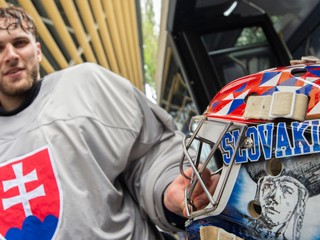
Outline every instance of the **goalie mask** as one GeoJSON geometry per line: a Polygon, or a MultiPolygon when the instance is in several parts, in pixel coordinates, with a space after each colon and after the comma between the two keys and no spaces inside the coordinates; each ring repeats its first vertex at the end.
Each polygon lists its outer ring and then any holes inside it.
{"type": "Polygon", "coordinates": [[[204,114],[193,118],[190,125],[191,135],[185,138],[184,143],[185,150],[181,165],[181,173],[186,176],[183,165],[187,162],[193,169],[193,173],[190,179],[190,184],[186,190],[185,201],[188,217],[186,228],[190,240],[200,239],[200,229],[207,226],[216,226],[244,239],[318,239],[320,235],[320,224],[318,206],[320,198],[320,65],[299,65],[275,68],[240,78],[228,84],[215,96],[204,114]],[[209,204],[203,209],[199,210],[194,208],[192,204],[192,194],[196,183],[200,183],[208,198],[209,204]],[[220,178],[213,196],[205,186],[201,174],[204,168],[210,169],[213,174],[219,174],[220,178]],[[196,159],[192,158],[190,152],[192,148],[197,150],[196,159]]]}

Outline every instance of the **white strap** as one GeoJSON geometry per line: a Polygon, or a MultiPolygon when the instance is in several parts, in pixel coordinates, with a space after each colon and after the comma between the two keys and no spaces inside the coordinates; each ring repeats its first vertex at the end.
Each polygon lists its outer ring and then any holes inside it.
{"type": "Polygon", "coordinates": [[[200,229],[200,240],[242,240],[242,238],[238,237],[235,235],[224,230],[224,229],[216,227],[217,226],[201,226],[200,229]]]}
{"type": "Polygon", "coordinates": [[[318,64],[320,63],[320,59],[314,56],[304,56],[300,58],[302,59],[300,60],[291,60],[290,63],[291,65],[304,64],[318,64]]]}
{"type": "Polygon", "coordinates": [[[304,121],[305,119],[308,103],[308,97],[303,94],[298,94],[294,92],[275,92],[271,95],[265,96],[250,96],[247,101],[246,108],[243,117],[246,119],[255,119],[272,120],[276,118],[286,118],[300,121],[304,121]]]}

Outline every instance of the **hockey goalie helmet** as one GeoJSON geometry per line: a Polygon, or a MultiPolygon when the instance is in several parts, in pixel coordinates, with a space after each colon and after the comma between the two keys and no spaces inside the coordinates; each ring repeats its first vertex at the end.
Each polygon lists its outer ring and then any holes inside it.
{"type": "Polygon", "coordinates": [[[189,220],[185,224],[190,239],[199,239],[200,228],[207,226],[216,226],[244,239],[317,239],[320,235],[320,221],[317,215],[317,204],[320,200],[320,69],[320,65],[315,64],[311,65],[300,64],[293,66],[275,68],[240,78],[226,85],[213,99],[204,114],[193,118],[190,125],[190,135],[184,139],[184,156],[181,162],[181,173],[191,180],[185,192],[185,203],[189,220]],[[202,186],[210,203],[203,209],[195,209],[192,203],[193,190],[198,183],[202,186]],[[219,174],[220,178],[215,192],[211,194],[204,182],[201,175],[204,168],[208,169],[214,174],[219,174]],[[193,168],[193,174],[189,178],[184,172],[186,163],[193,168]],[[195,149],[196,153],[193,159],[195,149]]]}

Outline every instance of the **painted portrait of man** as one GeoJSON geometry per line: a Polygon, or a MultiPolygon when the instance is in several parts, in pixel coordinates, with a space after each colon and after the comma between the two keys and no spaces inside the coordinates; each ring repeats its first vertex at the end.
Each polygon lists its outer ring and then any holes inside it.
{"type": "Polygon", "coordinates": [[[299,239],[300,231],[302,225],[308,193],[306,187],[293,177],[289,176],[277,176],[275,177],[267,176],[259,179],[257,187],[257,194],[256,199],[260,202],[261,206],[260,229],[257,230],[264,233],[268,237],[284,239],[299,239]],[[273,234],[269,233],[270,229],[273,234]]]}
{"type": "Polygon", "coordinates": [[[313,197],[319,194],[319,177],[317,173],[319,170],[318,161],[310,160],[311,155],[292,158],[277,159],[278,173],[273,175],[271,170],[272,166],[272,162],[260,161],[253,164],[248,164],[247,170],[251,178],[257,185],[254,200],[260,205],[259,217],[255,218],[251,223],[256,235],[260,239],[291,239],[293,240],[300,239],[301,233],[305,218],[305,213],[308,206],[308,200],[313,197]]]}

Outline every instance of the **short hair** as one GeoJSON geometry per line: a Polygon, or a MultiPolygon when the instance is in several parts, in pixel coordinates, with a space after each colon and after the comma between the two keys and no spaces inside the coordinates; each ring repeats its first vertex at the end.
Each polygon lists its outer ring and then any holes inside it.
{"type": "Polygon", "coordinates": [[[2,30],[6,30],[9,32],[19,27],[24,31],[27,33],[29,32],[33,35],[36,40],[37,36],[37,29],[35,24],[31,16],[23,9],[19,7],[12,5],[10,5],[6,7],[0,7],[0,19],[5,19],[4,24],[4,26],[0,26],[1,31],[2,30]]]}

